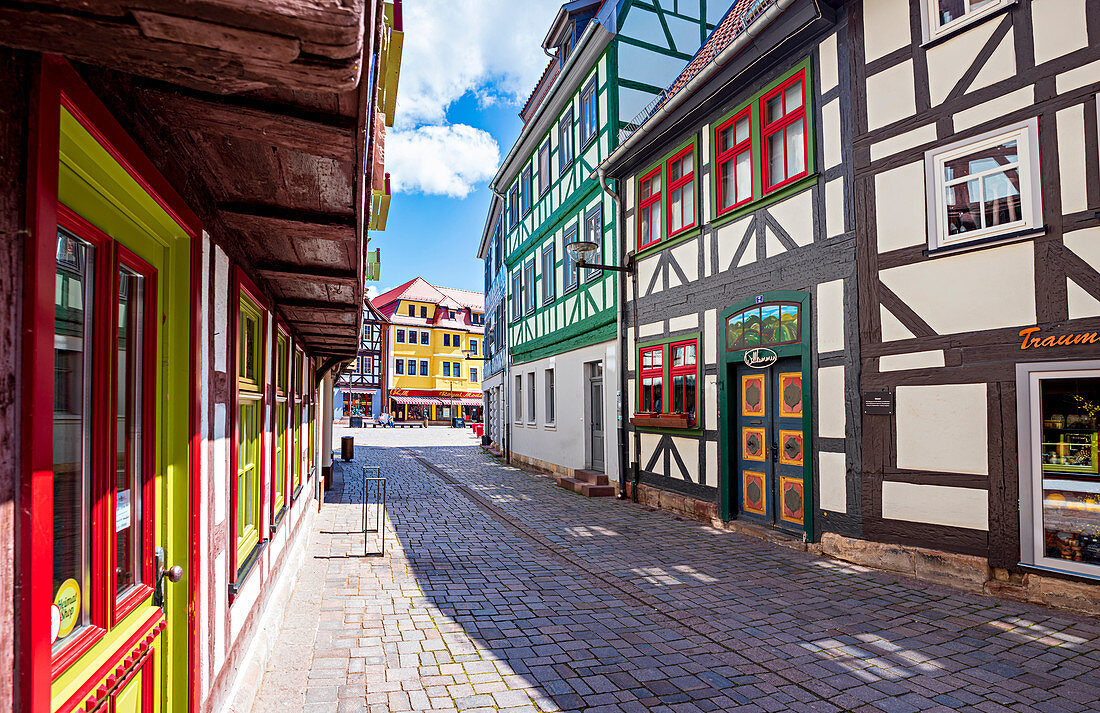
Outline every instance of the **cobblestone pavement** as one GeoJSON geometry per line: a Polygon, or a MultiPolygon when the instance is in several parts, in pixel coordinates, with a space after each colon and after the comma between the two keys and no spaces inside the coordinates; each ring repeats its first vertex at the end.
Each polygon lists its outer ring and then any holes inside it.
{"type": "Polygon", "coordinates": [[[588,499],[555,487],[550,479],[506,466],[475,447],[468,431],[357,432],[356,462],[343,468],[321,517],[254,712],[446,711],[532,713],[536,711],[635,712],[760,711],[847,711],[901,713],[920,711],[1100,711],[1100,622],[1051,610],[974,595],[816,557],[611,499],[588,499]],[[362,493],[356,479],[362,465],[378,465],[389,480],[388,536],[386,557],[363,557],[362,493]]]}

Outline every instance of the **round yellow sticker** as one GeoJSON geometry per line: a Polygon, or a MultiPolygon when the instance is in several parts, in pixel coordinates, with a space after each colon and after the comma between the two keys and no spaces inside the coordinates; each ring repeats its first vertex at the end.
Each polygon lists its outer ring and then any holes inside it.
{"type": "Polygon", "coordinates": [[[81,602],[80,587],[75,579],[70,578],[63,582],[57,592],[54,602],[60,613],[60,624],[57,637],[63,638],[69,635],[74,629],[79,618],[81,602]]]}

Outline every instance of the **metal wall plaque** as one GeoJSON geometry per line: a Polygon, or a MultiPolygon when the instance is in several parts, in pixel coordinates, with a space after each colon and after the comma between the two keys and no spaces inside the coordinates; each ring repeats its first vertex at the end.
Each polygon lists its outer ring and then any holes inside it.
{"type": "Polygon", "coordinates": [[[863,411],[864,414],[873,415],[891,415],[894,411],[894,401],[892,392],[888,391],[874,391],[862,393],[863,411]]]}

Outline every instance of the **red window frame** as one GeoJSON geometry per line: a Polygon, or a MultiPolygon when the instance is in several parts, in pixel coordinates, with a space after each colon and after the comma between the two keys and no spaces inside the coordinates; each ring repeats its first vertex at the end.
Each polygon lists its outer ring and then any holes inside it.
{"type": "MultiPolygon", "coordinates": [[[[664,378],[664,345],[640,348],[638,366],[639,378],[638,382],[639,386],[638,404],[637,413],[661,413],[662,411],[645,410],[645,396],[647,388],[652,392],[653,388],[645,386],[645,378],[661,378],[660,392],[662,407],[665,403],[664,396],[665,387],[664,378]],[[647,368],[643,366],[645,354],[657,352],[661,360],[661,365],[647,368]]],[[[650,403],[654,401],[651,395],[650,403]]]]}
{"type": "MultiPolygon", "coordinates": [[[[665,183],[664,192],[666,197],[665,206],[665,236],[670,238],[698,226],[698,209],[696,197],[697,193],[695,181],[697,162],[695,155],[695,142],[693,142],[670,158],[665,161],[664,166],[665,183]],[[672,228],[673,208],[671,202],[672,193],[688,184],[692,184],[691,196],[692,212],[692,223],[683,225],[673,232],[672,228]],[[689,173],[685,173],[673,183],[667,179],[671,174],[671,167],[690,154],[692,158],[692,169],[689,173]]],[[[683,213],[683,203],[681,203],[681,218],[683,213]]]]}
{"type": "Polygon", "coordinates": [[[694,425],[697,419],[699,387],[698,370],[698,345],[696,339],[690,339],[669,344],[669,353],[668,368],[669,372],[668,387],[669,397],[666,407],[666,413],[677,413],[672,410],[674,401],[673,392],[675,388],[674,379],[677,376],[691,375],[696,376],[694,407],[689,414],[689,424],[694,425]],[[691,365],[675,366],[675,352],[677,348],[682,348],[688,346],[695,347],[695,360],[691,365]]]}
{"type": "Polygon", "coordinates": [[[661,203],[663,193],[660,186],[648,196],[643,198],[643,189],[647,183],[655,178],[659,181],[663,181],[662,166],[658,166],[638,180],[637,190],[638,198],[638,218],[636,242],[639,250],[655,244],[662,240],[660,234],[654,239],[652,226],[656,225],[663,230],[663,221],[661,203]],[[643,219],[647,214],[650,216],[649,223],[651,227],[650,232],[650,241],[642,243],[643,229],[643,219]],[[653,204],[656,204],[656,220],[653,219],[650,209],[653,204]]]}
{"type": "Polygon", "coordinates": [[[727,163],[732,163],[734,174],[734,199],[737,193],[736,160],[743,153],[748,153],[751,167],[752,157],[752,131],[751,106],[747,106],[742,110],[721,124],[714,130],[713,139],[717,148],[716,155],[717,172],[714,179],[717,186],[717,215],[722,215],[751,202],[754,198],[754,189],[750,172],[750,184],[748,197],[723,208],[724,200],[723,183],[721,179],[722,167],[727,163]],[[747,118],[749,131],[748,137],[739,143],[736,139],[736,123],[747,118]],[[733,126],[733,132],[734,141],[733,145],[723,148],[721,141],[721,135],[724,130],[733,126]]]}
{"type": "Polygon", "coordinates": [[[303,467],[303,440],[302,425],[303,417],[306,413],[305,392],[303,385],[303,372],[307,358],[304,350],[299,343],[294,343],[291,348],[290,368],[292,372],[288,422],[291,428],[289,443],[293,452],[293,461],[290,474],[291,502],[295,502],[303,490],[306,477],[303,467]],[[296,412],[296,406],[301,408],[300,412],[296,412]]]}
{"type": "MultiPolygon", "coordinates": [[[[259,367],[265,380],[270,376],[270,370],[265,368],[268,351],[266,338],[268,322],[271,318],[271,304],[238,264],[234,269],[232,291],[229,343],[233,353],[229,377],[231,400],[230,478],[229,529],[230,585],[237,585],[240,581],[242,563],[237,561],[238,466],[239,422],[240,403],[238,382],[240,317],[240,299],[242,295],[247,296],[255,305],[259,306],[263,320],[259,326],[260,352],[259,367]]],[[[261,460],[258,471],[260,479],[258,512],[261,517],[257,527],[260,537],[256,548],[268,539],[264,534],[263,513],[266,505],[264,487],[264,460],[262,455],[265,451],[267,399],[265,384],[261,381],[259,392],[260,427],[258,433],[259,441],[257,451],[261,460]]],[[[230,603],[236,596],[231,594],[230,603]]]]}
{"type": "Polygon", "coordinates": [[[759,99],[759,106],[761,129],[761,156],[762,188],[764,196],[809,175],[808,127],[805,121],[806,111],[806,96],[805,73],[802,69],[759,99]],[[769,185],[768,167],[769,169],[768,138],[778,132],[784,131],[784,165],[786,165],[786,142],[785,131],[787,127],[802,119],[803,129],[803,168],[801,172],[788,176],[783,180],[773,185],[769,185]],[[785,90],[794,83],[799,83],[801,87],[802,100],[799,108],[787,113],[785,101],[785,90]],[[783,116],[770,122],[767,113],[767,101],[778,94],[783,98],[783,116]]]}
{"type": "Polygon", "coordinates": [[[291,424],[291,396],[292,340],[289,330],[283,321],[276,317],[273,345],[271,400],[271,412],[272,436],[270,450],[271,475],[270,484],[270,516],[272,533],[277,528],[281,515],[290,504],[291,498],[288,468],[290,464],[288,451],[291,441],[288,431],[291,424]],[[279,389],[279,338],[285,339],[287,355],[287,380],[283,391],[279,389]],[[282,480],[283,505],[277,512],[275,509],[275,485],[278,478],[282,480]],[[283,449],[283,473],[277,472],[277,456],[278,440],[281,435],[285,438],[283,449]],[[287,411],[283,435],[279,433],[278,410],[280,402],[285,402],[287,411]]]}

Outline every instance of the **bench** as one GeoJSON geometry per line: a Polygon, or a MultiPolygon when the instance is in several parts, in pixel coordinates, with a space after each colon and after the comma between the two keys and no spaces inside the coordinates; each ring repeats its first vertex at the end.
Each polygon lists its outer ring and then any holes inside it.
{"type": "MultiPolygon", "coordinates": [[[[416,421],[393,421],[393,427],[400,428],[421,428],[426,427],[426,422],[418,420],[416,421]]],[[[379,428],[384,426],[376,420],[374,420],[369,423],[372,428],[379,428]]]]}

